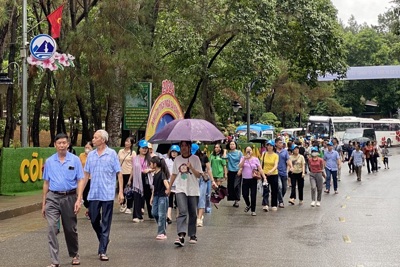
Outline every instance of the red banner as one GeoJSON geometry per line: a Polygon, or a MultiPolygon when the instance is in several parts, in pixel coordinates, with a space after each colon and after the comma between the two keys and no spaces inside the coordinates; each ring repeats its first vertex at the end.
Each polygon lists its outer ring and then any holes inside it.
{"type": "Polygon", "coordinates": [[[59,7],[53,12],[47,16],[47,18],[51,26],[51,35],[54,39],[59,38],[61,29],[61,25],[63,8],[64,5],[62,5],[59,7]]]}

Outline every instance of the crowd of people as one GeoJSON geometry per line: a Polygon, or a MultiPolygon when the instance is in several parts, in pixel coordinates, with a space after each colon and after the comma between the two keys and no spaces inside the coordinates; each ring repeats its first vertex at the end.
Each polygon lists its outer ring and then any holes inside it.
{"type": "Polygon", "coordinates": [[[88,142],[83,153],[78,157],[68,152],[69,143],[68,136],[64,134],[57,134],[54,144],[57,152],[46,161],[44,168],[43,204],[42,213],[47,220],[49,229],[48,234],[50,253],[52,264],[48,267],[58,267],[60,263],[58,254],[57,225],[61,217],[68,250],[73,265],[80,265],[80,260],[77,233],[77,215],[83,203],[86,209],[85,216],[91,223],[99,242],[97,253],[101,261],[109,261],[107,255],[116,189],[120,205],[119,212],[131,215],[133,224],[143,222],[146,209],[148,218],[157,221],[156,240],[167,240],[167,226],[176,218],[177,237],[173,243],[180,247],[185,246],[185,237],[191,245],[197,243],[197,227],[204,227],[204,215],[212,204],[211,193],[226,190],[227,200],[233,202],[233,207],[239,208],[242,197],[244,201],[244,212],[256,216],[257,193],[261,191],[262,199],[262,211],[267,212],[285,208],[284,198],[289,187],[290,189],[289,205],[303,205],[305,177],[308,172],[311,187],[310,202],[311,207],[320,207],[324,185],[326,194],[330,194],[332,186],[334,194],[339,194],[338,187],[343,163],[348,161],[349,173],[356,173],[357,181],[361,181],[361,171],[366,161],[368,173],[379,170],[377,159],[382,156],[385,168],[389,168],[387,147],[380,149],[374,142],[369,142],[362,147],[359,143],[351,143],[343,148],[336,139],[312,143],[300,138],[292,141],[279,138],[266,142],[260,157],[256,157],[253,152],[254,147],[248,145],[242,152],[234,140],[228,140],[225,146],[219,143],[215,144],[209,156],[199,148],[198,144],[185,140],[171,146],[165,156],[153,151],[152,144],[145,140],[139,141],[137,151],[133,151],[134,139],[130,137],[125,140],[125,146],[117,152],[107,146],[108,132],[99,129],[94,135],[92,142],[88,142]]]}

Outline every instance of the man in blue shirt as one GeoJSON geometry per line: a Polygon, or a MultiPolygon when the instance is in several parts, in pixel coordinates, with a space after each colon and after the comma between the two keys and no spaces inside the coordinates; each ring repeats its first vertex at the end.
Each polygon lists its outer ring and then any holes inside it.
{"type": "Polygon", "coordinates": [[[337,188],[338,188],[337,178],[337,174],[339,167],[340,169],[341,159],[339,153],[335,150],[333,150],[333,144],[334,143],[330,142],[326,145],[328,145],[328,150],[324,153],[324,157],[323,158],[325,163],[326,179],[326,188],[325,193],[329,193],[330,191],[330,182],[331,176],[332,176],[334,187],[335,194],[338,194],[337,188]]]}
{"type": "Polygon", "coordinates": [[[287,150],[283,148],[283,142],[280,138],[276,138],[278,139],[275,139],[276,153],[277,153],[279,157],[278,168],[278,177],[279,175],[278,184],[278,198],[279,206],[280,208],[284,208],[284,203],[283,199],[285,195],[287,189],[288,171],[288,167],[291,172],[292,170],[292,164],[287,150]]]}
{"type": "MultiPolygon", "coordinates": [[[[120,204],[123,203],[124,198],[123,193],[123,180],[119,160],[117,154],[113,149],[109,148],[106,144],[108,140],[108,133],[104,130],[99,130],[95,132],[92,142],[96,149],[89,153],[87,159],[84,169],[85,175],[85,183],[91,176],[91,182],[88,196],[89,206],[89,215],[91,220],[92,226],[95,231],[99,241],[98,254],[101,261],[108,261],[109,259],[106,253],[109,240],[112,218],[116,184],[115,183],[115,177],[118,176],[119,189],[118,200],[120,204]]],[[[80,191],[78,196],[82,196],[82,192],[80,191]]]]}
{"type": "Polygon", "coordinates": [[[72,265],[80,265],[78,249],[77,214],[80,210],[82,199],[82,195],[77,197],[77,193],[83,190],[84,186],[83,171],[79,158],[71,153],[67,152],[69,146],[68,135],[61,133],[56,135],[54,143],[57,152],[47,159],[44,168],[43,178],[44,182],[43,187],[42,216],[47,219],[48,225],[48,235],[50,251],[50,255],[52,262],[51,267],[56,267],[60,266],[59,253],[59,244],[57,238],[58,229],[57,222],[62,218],[63,229],[68,250],[69,256],[73,258],[72,265]]]}

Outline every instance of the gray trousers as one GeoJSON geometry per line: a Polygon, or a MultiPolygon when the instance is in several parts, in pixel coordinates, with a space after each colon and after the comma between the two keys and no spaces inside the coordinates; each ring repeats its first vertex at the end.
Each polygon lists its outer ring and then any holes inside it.
{"type": "Polygon", "coordinates": [[[362,166],[354,166],[355,171],[357,176],[357,179],[361,180],[362,166]]]}
{"type": "Polygon", "coordinates": [[[78,197],[74,194],[70,195],[59,195],[49,191],[46,197],[45,213],[48,224],[48,236],[50,256],[53,264],[60,264],[59,255],[59,245],[57,237],[58,230],[57,223],[61,215],[63,229],[68,251],[70,257],[75,257],[78,253],[78,248],[77,217],[74,212],[74,205],[78,197]]]}
{"type": "Polygon", "coordinates": [[[176,197],[177,205],[179,212],[177,219],[177,231],[178,235],[182,234],[185,236],[187,232],[189,237],[196,235],[197,210],[198,203],[199,197],[197,196],[187,196],[183,193],[176,193],[176,197]],[[186,225],[188,221],[188,226],[186,225]]]}
{"type": "Polygon", "coordinates": [[[311,197],[312,201],[315,201],[316,199],[316,192],[317,194],[317,201],[321,201],[321,197],[323,188],[323,180],[322,173],[316,173],[310,172],[310,176],[311,192],[311,197]]]}

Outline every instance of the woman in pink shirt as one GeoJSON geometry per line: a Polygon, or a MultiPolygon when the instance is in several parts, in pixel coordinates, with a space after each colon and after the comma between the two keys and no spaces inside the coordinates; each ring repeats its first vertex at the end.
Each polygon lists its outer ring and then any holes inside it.
{"type": "Polygon", "coordinates": [[[239,164],[239,168],[238,175],[242,175],[243,182],[242,187],[242,194],[246,204],[245,212],[247,213],[251,208],[251,215],[256,216],[255,210],[256,206],[257,183],[257,179],[253,178],[253,170],[258,170],[261,176],[265,181],[266,177],[261,167],[259,159],[253,155],[252,149],[249,145],[246,149],[245,156],[241,158],[241,160],[239,164]],[[251,191],[251,200],[250,202],[249,195],[251,191]]]}

